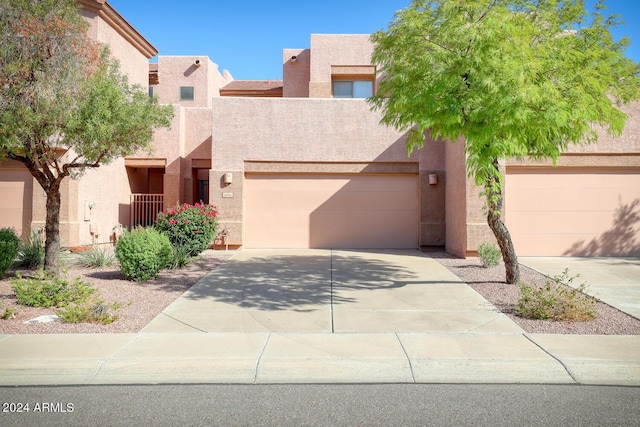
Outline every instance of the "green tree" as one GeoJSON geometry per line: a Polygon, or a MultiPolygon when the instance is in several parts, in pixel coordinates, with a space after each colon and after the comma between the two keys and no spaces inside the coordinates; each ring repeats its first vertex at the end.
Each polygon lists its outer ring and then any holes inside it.
{"type": "Polygon", "coordinates": [[[76,0],[0,0],[0,135],[0,159],[9,158],[23,163],[46,192],[46,216],[45,269],[57,274],[59,269],[59,218],[61,202],[60,186],[65,177],[77,178],[89,168],[96,168],[117,158],[130,155],[141,149],[149,150],[155,127],[169,127],[173,111],[171,106],[159,106],[141,87],[129,85],[126,77],[120,72],[117,61],[111,58],[107,47],[90,40],[87,34],[87,25],[77,9],[76,0]]]}
{"type": "Polygon", "coordinates": [[[374,45],[373,62],[379,66],[380,80],[377,94],[370,99],[373,108],[383,110],[383,123],[409,133],[407,143],[409,152],[424,145],[424,134],[453,141],[464,139],[468,173],[484,191],[487,201],[487,221],[497,240],[506,266],[506,283],[516,283],[519,279],[519,266],[510,235],[502,220],[503,180],[498,162],[512,158],[557,159],[569,145],[597,142],[597,134],[593,125],[603,127],[612,136],[620,136],[627,116],[618,108],[640,97],[639,65],[624,56],[629,39],[614,40],[609,29],[621,23],[618,16],[604,16],[605,2],[599,1],[591,14],[585,9],[584,1],[550,0],[415,0],[405,9],[397,12],[387,31],[379,31],[370,36],[374,45]]]}

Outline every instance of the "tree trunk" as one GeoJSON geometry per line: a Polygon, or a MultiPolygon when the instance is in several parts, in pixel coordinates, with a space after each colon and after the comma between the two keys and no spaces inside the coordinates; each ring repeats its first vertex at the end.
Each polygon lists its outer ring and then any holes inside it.
{"type": "MultiPolygon", "coordinates": [[[[488,209],[487,221],[497,241],[501,251],[506,270],[506,283],[511,284],[519,283],[520,275],[518,260],[509,231],[502,220],[502,208],[503,204],[502,185],[495,177],[488,179],[485,188],[485,192],[487,197],[488,209]]],[[[493,164],[498,168],[497,160],[493,164]]]]}
{"type": "Polygon", "coordinates": [[[46,234],[45,247],[45,254],[44,269],[58,276],[59,272],[59,259],[60,247],[59,224],[61,203],[60,182],[56,180],[46,191],[46,217],[45,230],[46,234]]]}

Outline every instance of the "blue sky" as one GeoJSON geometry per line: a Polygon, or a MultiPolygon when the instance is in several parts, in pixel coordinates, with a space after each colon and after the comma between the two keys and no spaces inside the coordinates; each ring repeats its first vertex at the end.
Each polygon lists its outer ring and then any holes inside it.
{"type": "MultiPolygon", "coordinates": [[[[333,0],[311,1],[302,0],[240,1],[193,0],[178,2],[174,0],[155,0],[151,2],[136,0],[107,0],[110,4],[164,55],[206,55],[222,69],[228,69],[236,80],[273,80],[282,78],[282,50],[286,48],[309,48],[310,33],[368,34],[380,29],[385,29],[394,16],[395,11],[407,7],[411,0],[333,0]]],[[[640,63],[640,0],[606,0],[609,12],[620,14],[627,24],[614,30],[614,37],[630,36],[632,44],[627,51],[627,56],[640,63]]],[[[595,0],[588,0],[587,5],[592,6],[595,0]]]]}

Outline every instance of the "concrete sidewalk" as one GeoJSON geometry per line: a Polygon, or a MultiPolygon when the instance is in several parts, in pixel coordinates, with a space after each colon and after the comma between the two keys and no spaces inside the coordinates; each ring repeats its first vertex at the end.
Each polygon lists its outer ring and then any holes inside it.
{"type": "Polygon", "coordinates": [[[214,383],[558,383],[640,385],[640,336],[589,336],[525,334],[519,327],[442,266],[418,251],[242,251],[214,270],[149,324],[140,334],[0,335],[0,385],[214,383]]]}

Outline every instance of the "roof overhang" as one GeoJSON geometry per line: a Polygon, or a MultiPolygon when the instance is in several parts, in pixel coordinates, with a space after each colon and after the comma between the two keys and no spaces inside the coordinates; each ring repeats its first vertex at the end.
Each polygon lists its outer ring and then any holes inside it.
{"type": "Polygon", "coordinates": [[[113,28],[126,40],[139,51],[149,59],[157,55],[159,51],[148,41],[131,25],[105,0],[77,0],[77,3],[85,10],[95,13],[113,28]]]}
{"type": "Polygon", "coordinates": [[[166,159],[162,158],[125,158],[125,167],[150,168],[165,168],[167,163],[166,159]]]}

